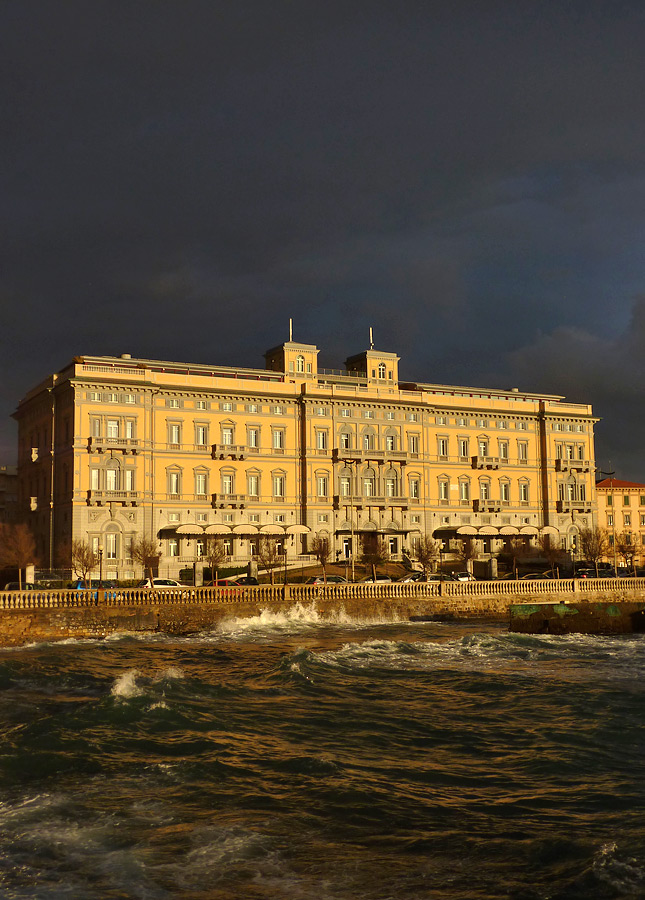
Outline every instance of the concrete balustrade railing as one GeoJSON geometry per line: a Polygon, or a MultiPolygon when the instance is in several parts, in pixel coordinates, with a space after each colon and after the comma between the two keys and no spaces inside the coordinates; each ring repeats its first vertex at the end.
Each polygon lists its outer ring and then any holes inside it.
{"type": "Polygon", "coordinates": [[[283,585],[186,587],[150,589],[138,588],[107,588],[103,590],[50,590],[0,591],[0,610],[88,607],[100,605],[123,607],[178,604],[225,604],[282,602],[307,603],[320,599],[340,601],[347,600],[386,601],[431,599],[440,597],[454,600],[456,609],[462,602],[472,599],[497,597],[519,602],[534,602],[542,596],[553,602],[579,601],[590,595],[645,591],[645,579],[621,578],[617,579],[502,580],[497,581],[406,583],[370,583],[314,585],[296,584],[283,585]]]}

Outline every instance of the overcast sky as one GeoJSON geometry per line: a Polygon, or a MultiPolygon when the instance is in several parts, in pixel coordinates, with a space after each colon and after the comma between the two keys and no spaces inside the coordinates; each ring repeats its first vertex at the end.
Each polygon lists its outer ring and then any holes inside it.
{"type": "Polygon", "coordinates": [[[0,143],[1,305],[0,462],[14,462],[16,433],[9,416],[26,390],[77,355],[130,353],[142,357],[262,367],[262,352],[288,338],[288,319],[294,319],[294,338],[318,345],[321,365],[340,368],[347,356],[366,349],[371,325],[377,348],[399,353],[402,379],[552,392],[593,404],[597,416],[597,463],[622,478],[645,481],[645,109],[645,2],[634,2],[335,0],[5,0],[0,6],[0,81],[3,139],[0,143]]]}

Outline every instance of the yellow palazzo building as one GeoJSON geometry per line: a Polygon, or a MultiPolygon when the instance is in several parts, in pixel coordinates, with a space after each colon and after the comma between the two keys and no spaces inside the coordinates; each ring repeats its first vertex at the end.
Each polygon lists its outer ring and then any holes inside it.
{"type": "Polygon", "coordinates": [[[102,550],[105,578],[131,578],[140,575],[128,553],[132,539],[142,535],[159,542],[160,574],[173,577],[200,558],[207,534],[220,534],[233,564],[247,563],[260,533],[275,533],[290,563],[305,554],[315,533],[329,538],[333,559],[345,559],[365,540],[384,537],[394,559],[413,552],[415,541],[427,534],[444,540],[448,552],[464,534],[477,538],[482,554],[497,552],[511,535],[547,533],[567,548],[579,528],[595,524],[594,419],[590,405],[564,402],[564,397],[502,389],[476,388],[399,381],[399,356],[372,348],[347,359],[343,371],[319,369],[317,346],[290,340],[265,353],[265,369],[240,368],[117,357],[81,356],[28,392],[14,414],[19,426],[18,501],[24,518],[32,525],[42,566],[52,568],[72,539],[81,539],[102,550]]]}

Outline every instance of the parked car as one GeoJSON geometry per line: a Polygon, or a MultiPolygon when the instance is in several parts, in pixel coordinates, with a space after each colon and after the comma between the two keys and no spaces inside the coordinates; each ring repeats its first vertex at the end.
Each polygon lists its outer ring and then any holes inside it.
{"type": "Polygon", "coordinates": [[[415,572],[398,579],[398,583],[440,582],[446,579],[441,574],[431,573],[425,576],[423,572],[415,572]]]}
{"type": "Polygon", "coordinates": [[[4,585],[4,590],[14,591],[35,589],[35,585],[32,583],[23,583],[22,587],[18,581],[14,582],[9,582],[4,585]]]}
{"type": "Polygon", "coordinates": [[[476,580],[474,576],[470,573],[466,571],[462,572],[451,573],[452,580],[462,582],[468,582],[476,580]]]}
{"type": "MultiPolygon", "coordinates": [[[[316,576],[312,576],[306,579],[305,584],[322,585],[325,583],[325,578],[321,575],[316,576]]],[[[330,575],[326,577],[326,583],[347,583],[347,579],[342,576],[338,575],[330,575]]]]}
{"type": "Polygon", "coordinates": [[[253,576],[246,575],[225,582],[226,585],[243,586],[255,586],[259,585],[258,579],[253,576]]]}
{"type": "Polygon", "coordinates": [[[377,575],[376,578],[371,576],[364,579],[362,579],[362,583],[392,583],[392,578],[387,575],[377,575]]]}
{"type": "Polygon", "coordinates": [[[138,583],[137,588],[154,588],[181,587],[186,587],[176,580],[165,578],[154,578],[151,583],[151,578],[147,578],[138,583]]]}

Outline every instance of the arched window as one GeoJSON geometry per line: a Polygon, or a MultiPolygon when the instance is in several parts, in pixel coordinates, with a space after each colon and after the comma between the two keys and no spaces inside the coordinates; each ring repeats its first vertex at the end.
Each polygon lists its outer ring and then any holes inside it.
{"type": "Polygon", "coordinates": [[[303,373],[305,370],[305,361],[304,356],[298,355],[296,358],[296,371],[299,373],[303,373]]]}
{"type": "Polygon", "coordinates": [[[363,496],[368,497],[375,496],[376,492],[376,474],[373,468],[368,468],[364,470],[363,477],[363,496]]]}
{"type": "Polygon", "coordinates": [[[378,368],[378,375],[379,379],[385,379],[386,375],[386,367],[384,363],[379,363],[378,368]]]}

